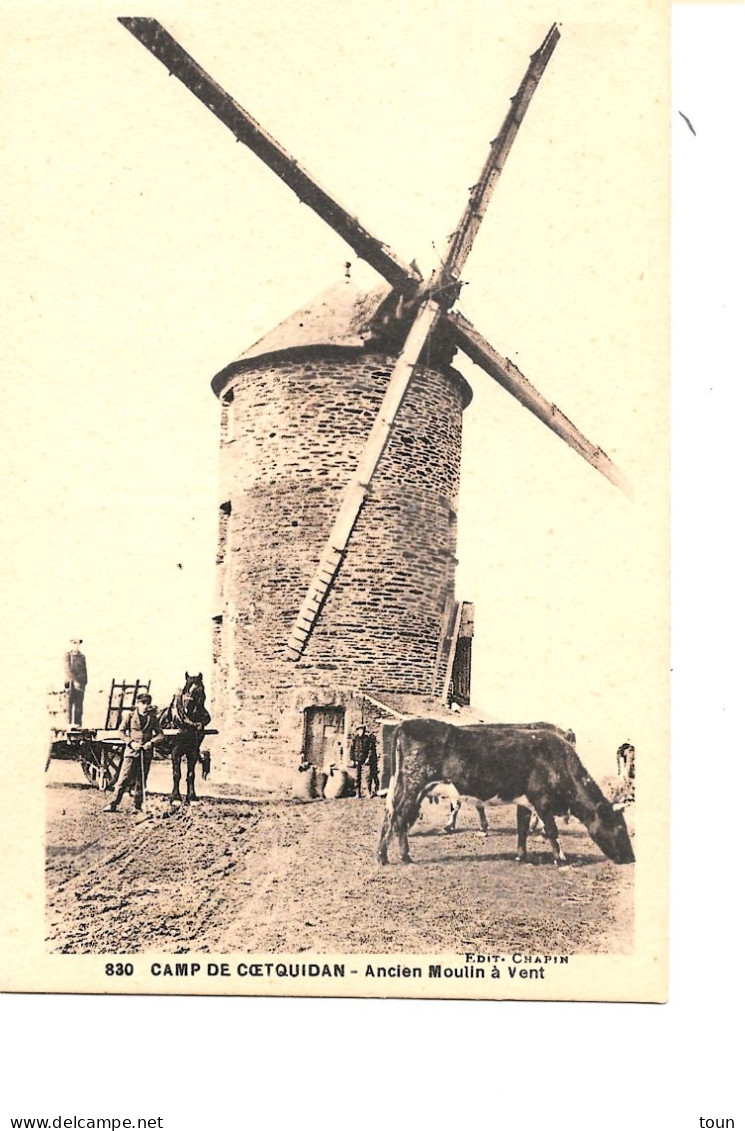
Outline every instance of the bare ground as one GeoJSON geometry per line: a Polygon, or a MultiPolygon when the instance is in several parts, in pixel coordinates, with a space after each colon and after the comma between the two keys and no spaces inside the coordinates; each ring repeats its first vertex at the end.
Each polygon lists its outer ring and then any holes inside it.
{"type": "Polygon", "coordinates": [[[381,868],[374,859],[384,803],[378,799],[307,802],[213,795],[169,817],[165,794],[150,796],[144,820],[125,806],[114,815],[101,812],[107,796],[78,782],[74,771],[67,781],[48,782],[47,859],[47,948],[55,953],[137,953],[142,951],[232,953],[464,953],[619,953],[631,950],[633,929],[633,867],[619,867],[607,860],[576,821],[559,829],[570,864],[555,868],[545,840],[532,838],[530,865],[515,863],[515,806],[490,806],[490,837],[479,837],[475,812],[465,804],[460,813],[461,829],[451,836],[442,835],[447,806],[427,804],[410,840],[414,865],[399,865],[396,844],[391,844],[391,866],[381,868]]]}

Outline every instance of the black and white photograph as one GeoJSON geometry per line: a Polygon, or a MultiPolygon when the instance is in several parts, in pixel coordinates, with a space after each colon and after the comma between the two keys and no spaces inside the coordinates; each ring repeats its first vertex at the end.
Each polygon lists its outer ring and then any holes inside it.
{"type": "Polygon", "coordinates": [[[669,660],[669,13],[663,4],[336,4],[210,5],[148,13],[79,6],[2,11],[10,114],[3,128],[15,176],[6,188],[11,252],[5,383],[9,572],[3,601],[12,670],[15,774],[4,798],[4,834],[13,846],[16,919],[4,942],[6,989],[67,992],[665,1002],[667,995],[669,660]]]}

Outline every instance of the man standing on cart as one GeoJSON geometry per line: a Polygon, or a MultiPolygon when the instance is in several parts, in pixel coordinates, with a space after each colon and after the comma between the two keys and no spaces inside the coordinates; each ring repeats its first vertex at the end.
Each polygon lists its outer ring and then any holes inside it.
{"type": "Polygon", "coordinates": [[[70,648],[65,654],[63,659],[65,678],[65,689],[68,694],[68,721],[71,726],[82,726],[83,710],[83,703],[88,676],[85,655],[79,650],[83,639],[73,638],[70,642],[70,648]]]}
{"type": "Polygon", "coordinates": [[[104,811],[115,812],[128,788],[133,790],[134,809],[138,811],[142,809],[145,787],[155,747],[164,740],[157,709],[152,705],[152,698],[147,692],[142,692],[137,697],[136,703],[129,718],[122,724],[120,731],[128,740],[118,778],[114,798],[104,811]]]}

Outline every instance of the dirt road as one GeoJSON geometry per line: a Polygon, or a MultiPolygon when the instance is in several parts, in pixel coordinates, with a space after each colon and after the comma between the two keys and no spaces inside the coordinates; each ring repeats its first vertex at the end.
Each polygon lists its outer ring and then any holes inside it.
{"type": "Polygon", "coordinates": [[[447,816],[445,804],[427,805],[411,839],[413,866],[400,866],[393,844],[391,866],[381,868],[374,859],[384,803],[378,799],[302,802],[214,795],[170,816],[164,793],[150,797],[144,821],[125,807],[114,815],[101,812],[107,797],[75,780],[75,771],[66,781],[49,781],[47,839],[48,949],[54,952],[131,954],[145,951],[233,953],[287,952],[460,953],[467,951],[577,954],[628,951],[632,945],[633,867],[619,867],[604,858],[579,823],[559,827],[570,865],[553,867],[545,840],[531,838],[531,865],[515,864],[515,806],[490,806],[491,833],[486,840],[478,835],[476,813],[466,804],[461,811],[459,832],[446,836],[441,831],[447,816]]]}

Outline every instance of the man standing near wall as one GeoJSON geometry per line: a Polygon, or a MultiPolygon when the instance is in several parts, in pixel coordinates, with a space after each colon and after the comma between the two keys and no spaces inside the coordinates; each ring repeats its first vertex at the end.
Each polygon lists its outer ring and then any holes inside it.
{"type": "Polygon", "coordinates": [[[70,642],[70,648],[65,654],[63,659],[65,675],[65,689],[68,693],[68,720],[71,726],[81,726],[83,718],[83,703],[88,676],[85,655],[79,650],[83,639],[73,638],[70,642]]]}
{"type": "Polygon", "coordinates": [[[367,733],[365,725],[359,725],[351,744],[351,756],[356,768],[356,794],[359,799],[362,795],[362,779],[364,766],[368,766],[367,784],[368,792],[371,796],[375,796],[379,787],[377,752],[377,746],[375,736],[367,733]]]}

